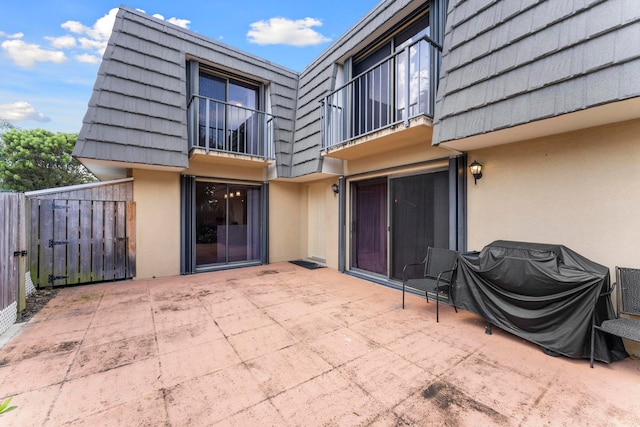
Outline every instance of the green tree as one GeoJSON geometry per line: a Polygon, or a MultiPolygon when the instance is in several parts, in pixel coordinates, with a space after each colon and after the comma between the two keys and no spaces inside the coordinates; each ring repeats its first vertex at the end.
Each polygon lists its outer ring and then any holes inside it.
{"type": "Polygon", "coordinates": [[[1,133],[8,130],[16,128],[15,127],[15,126],[9,122],[4,120],[0,119],[0,133],[1,133]]]}
{"type": "Polygon", "coordinates": [[[3,147],[4,143],[3,144],[2,134],[5,132],[16,128],[14,125],[7,121],[0,119],[0,149],[3,147]]]}
{"type": "Polygon", "coordinates": [[[0,147],[0,186],[5,189],[23,192],[78,184],[95,181],[95,179],[71,154],[78,134],[54,133],[40,129],[23,130],[11,129],[1,134],[3,144],[0,147]]]}

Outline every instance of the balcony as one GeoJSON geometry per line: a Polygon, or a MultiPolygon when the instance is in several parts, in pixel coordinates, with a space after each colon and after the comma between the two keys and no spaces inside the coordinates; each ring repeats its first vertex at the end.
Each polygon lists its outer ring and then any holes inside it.
{"type": "Polygon", "coordinates": [[[193,95],[190,100],[188,107],[189,127],[189,150],[192,155],[196,154],[213,155],[223,158],[248,162],[269,162],[274,159],[274,138],[273,117],[268,113],[197,95],[193,95]]]}
{"type": "Polygon", "coordinates": [[[431,139],[433,111],[442,47],[426,36],[388,57],[354,78],[327,96],[322,101],[322,149],[324,155],[347,159],[357,157],[355,153],[365,150],[379,152],[399,148],[397,144],[406,145],[431,139]],[[366,147],[355,147],[367,141],[366,147]]]}

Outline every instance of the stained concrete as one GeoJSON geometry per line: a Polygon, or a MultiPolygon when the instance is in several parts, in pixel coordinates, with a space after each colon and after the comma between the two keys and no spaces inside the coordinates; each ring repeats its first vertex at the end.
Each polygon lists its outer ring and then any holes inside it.
{"type": "Polygon", "coordinates": [[[154,280],[111,283],[61,289],[57,296],[0,350],[0,399],[12,396],[17,409],[0,417],[1,426],[121,425],[176,426],[309,426],[488,425],[513,426],[566,425],[640,425],[640,361],[627,359],[608,365],[600,363],[590,370],[588,361],[546,356],[537,346],[494,328],[494,335],[484,335],[484,321],[469,313],[441,306],[440,323],[435,322],[435,303],[409,295],[405,311],[401,307],[401,292],[326,269],[308,270],[286,263],[272,265],[154,280]]]}

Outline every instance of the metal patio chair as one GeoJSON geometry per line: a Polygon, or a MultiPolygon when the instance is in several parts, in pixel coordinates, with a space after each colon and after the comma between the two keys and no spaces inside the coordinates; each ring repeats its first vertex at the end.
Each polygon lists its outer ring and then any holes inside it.
{"type": "Polygon", "coordinates": [[[448,305],[452,305],[457,313],[457,309],[453,303],[451,294],[458,253],[455,251],[447,249],[428,247],[425,259],[420,263],[408,264],[404,266],[402,275],[403,287],[402,306],[404,310],[405,303],[405,289],[408,287],[423,292],[428,303],[430,293],[435,295],[436,305],[436,319],[439,323],[439,302],[445,298],[448,305]],[[412,267],[420,266],[424,265],[422,277],[416,278],[407,278],[407,270],[412,267]]]}
{"type": "Polygon", "coordinates": [[[594,362],[594,348],[595,334],[596,330],[634,341],[640,342],[640,320],[632,319],[620,315],[640,316],[640,269],[616,267],[616,281],[608,292],[600,296],[610,295],[617,286],[616,311],[617,318],[603,321],[601,325],[595,325],[595,313],[592,324],[590,366],[593,368],[594,362]]]}

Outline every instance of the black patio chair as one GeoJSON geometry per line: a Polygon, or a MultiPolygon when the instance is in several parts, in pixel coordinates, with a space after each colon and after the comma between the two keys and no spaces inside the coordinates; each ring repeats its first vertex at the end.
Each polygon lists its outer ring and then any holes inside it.
{"type": "Polygon", "coordinates": [[[408,287],[423,292],[428,303],[429,299],[429,293],[434,294],[436,302],[436,319],[439,323],[439,303],[443,297],[446,297],[446,301],[448,305],[452,305],[457,313],[457,309],[453,303],[451,294],[458,253],[456,251],[440,248],[428,247],[425,259],[420,263],[408,264],[404,266],[402,276],[403,286],[402,306],[404,310],[405,302],[405,289],[408,287]],[[407,269],[413,267],[419,266],[424,265],[422,277],[416,278],[407,278],[407,269]]]}
{"type": "Polygon", "coordinates": [[[620,315],[640,316],[640,269],[616,267],[616,281],[608,292],[600,296],[610,295],[617,286],[616,311],[617,318],[603,321],[601,325],[595,325],[595,312],[592,323],[590,366],[593,368],[594,362],[594,351],[595,331],[597,330],[634,341],[640,342],[640,320],[631,319],[620,315]]]}

